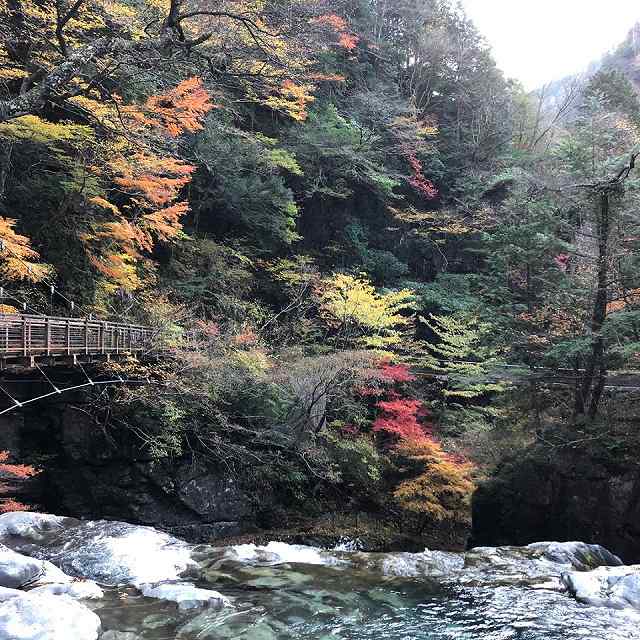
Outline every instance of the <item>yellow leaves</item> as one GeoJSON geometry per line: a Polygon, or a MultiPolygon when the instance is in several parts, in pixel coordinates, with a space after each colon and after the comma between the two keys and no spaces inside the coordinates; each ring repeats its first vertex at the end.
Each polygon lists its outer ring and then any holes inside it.
{"type": "Polygon", "coordinates": [[[27,77],[28,75],[26,71],[20,69],[8,67],[3,64],[0,67],[0,79],[5,80],[14,80],[27,77]]]}
{"type": "Polygon", "coordinates": [[[388,211],[390,212],[397,223],[412,228],[413,233],[418,236],[424,237],[428,237],[433,234],[464,235],[475,233],[477,228],[468,224],[465,219],[460,217],[459,213],[441,209],[436,212],[432,211],[420,211],[412,207],[402,210],[388,206],[388,211]]]}
{"type": "Polygon", "coordinates": [[[82,112],[84,112],[108,129],[115,130],[122,126],[119,113],[115,103],[102,101],[98,96],[91,93],[88,95],[80,95],[69,97],[68,102],[82,112]]]}
{"type": "Polygon", "coordinates": [[[96,196],[89,199],[90,203],[112,212],[115,215],[120,215],[120,211],[119,211],[118,207],[99,196],[96,196]]]}
{"type": "Polygon", "coordinates": [[[122,289],[129,292],[135,291],[140,288],[141,282],[137,272],[135,261],[133,257],[126,254],[113,252],[100,256],[90,255],[89,260],[96,269],[114,283],[111,287],[107,287],[108,293],[114,293],[116,289],[122,289]]]}
{"type": "Polygon", "coordinates": [[[34,115],[26,115],[0,124],[0,136],[37,143],[51,145],[62,142],[85,141],[93,138],[93,131],[89,126],[65,123],[52,123],[34,115]]]}
{"type": "Polygon", "coordinates": [[[245,370],[252,375],[257,376],[265,373],[273,368],[273,363],[267,354],[261,348],[254,348],[249,350],[235,350],[231,355],[231,362],[238,367],[245,370]]]}
{"type": "Polygon", "coordinates": [[[263,103],[275,111],[280,111],[288,115],[296,121],[305,121],[308,116],[307,106],[316,99],[311,93],[314,89],[313,85],[305,84],[297,84],[287,78],[282,84],[278,90],[277,95],[269,96],[263,103]]]}
{"type": "Polygon", "coordinates": [[[17,308],[11,305],[4,304],[0,304],[0,314],[12,314],[10,315],[18,314],[19,312],[17,308]]]}
{"type": "Polygon", "coordinates": [[[50,265],[33,262],[39,258],[39,254],[31,248],[29,238],[18,234],[14,230],[17,220],[0,217],[0,274],[9,280],[24,280],[32,282],[39,282],[52,272],[50,265]]]}
{"type": "Polygon", "coordinates": [[[475,487],[471,478],[472,466],[462,461],[457,461],[446,453],[438,442],[428,436],[401,442],[395,450],[398,454],[413,471],[417,475],[400,483],[394,492],[394,498],[401,508],[411,512],[424,515],[436,521],[449,520],[466,523],[469,519],[469,502],[475,487]]]}
{"type": "Polygon", "coordinates": [[[338,329],[353,330],[358,334],[357,340],[366,347],[376,349],[384,349],[399,343],[401,339],[401,330],[412,324],[412,318],[401,313],[412,308],[413,291],[408,289],[382,294],[377,292],[367,280],[344,274],[336,274],[324,280],[321,295],[321,309],[329,324],[338,329]]]}
{"type": "Polygon", "coordinates": [[[268,151],[268,157],[271,165],[288,171],[294,175],[300,176],[303,175],[303,171],[296,159],[294,155],[284,149],[276,148],[268,151]]]}

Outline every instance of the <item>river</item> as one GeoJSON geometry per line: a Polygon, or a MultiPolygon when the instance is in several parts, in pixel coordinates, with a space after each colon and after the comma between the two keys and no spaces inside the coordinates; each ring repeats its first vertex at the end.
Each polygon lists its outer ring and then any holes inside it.
{"type": "Polygon", "coordinates": [[[359,552],[355,541],[330,550],[274,542],[262,547],[247,545],[228,547],[188,544],[149,528],[110,522],[80,522],[67,519],[23,514],[10,520],[0,515],[0,540],[12,549],[55,568],[55,577],[28,584],[10,600],[0,598],[0,640],[54,640],[210,640],[331,640],[633,640],[640,637],[640,568],[624,566],[601,547],[572,543],[544,543],[527,547],[482,548],[462,554],[441,552],[375,554],[359,552]],[[40,598],[67,605],[70,582],[51,596],[53,582],[65,582],[64,574],[90,579],[97,584],[80,582],[100,592],[76,598],[87,614],[72,637],[59,630],[53,612],[42,635],[7,635],[7,620],[13,615],[14,630],[31,626],[40,598]]]}

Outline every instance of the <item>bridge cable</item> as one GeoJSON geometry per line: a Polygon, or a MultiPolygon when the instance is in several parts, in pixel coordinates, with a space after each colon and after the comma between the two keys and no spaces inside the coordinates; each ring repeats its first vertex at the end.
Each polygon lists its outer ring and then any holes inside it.
{"type": "Polygon", "coordinates": [[[62,392],[51,380],[39,365],[38,363],[34,361],[34,363],[35,367],[39,370],[44,377],[58,394],[62,393],[62,392]]]}
{"type": "Polygon", "coordinates": [[[87,373],[85,369],[82,365],[80,361],[77,361],[77,364],[80,368],[87,379],[90,385],[92,385],[92,386],[96,384],[90,377],[87,373]]]}
{"type": "MultiPolygon", "coordinates": [[[[51,296],[55,293],[69,303],[72,313],[75,309],[75,302],[66,297],[59,289],[57,289],[54,283],[45,277],[43,277],[41,281],[50,288],[51,296]]],[[[0,239],[0,251],[4,251],[10,254],[24,265],[30,273],[32,272],[31,265],[23,260],[20,256],[13,251],[0,239]]]]}
{"type": "MultiPolygon", "coordinates": [[[[16,399],[7,391],[0,385],[0,390],[4,392],[12,401],[14,403],[14,407],[9,408],[11,409],[17,407],[22,407],[22,403],[21,403],[16,399]]],[[[4,412],[5,411],[1,412],[4,413],[4,412]]]]}
{"type": "Polygon", "coordinates": [[[0,299],[5,298],[9,300],[13,300],[21,305],[24,311],[31,311],[35,315],[41,316],[45,317],[45,314],[42,313],[29,305],[21,299],[9,294],[10,294],[3,285],[0,289],[0,299]]]}

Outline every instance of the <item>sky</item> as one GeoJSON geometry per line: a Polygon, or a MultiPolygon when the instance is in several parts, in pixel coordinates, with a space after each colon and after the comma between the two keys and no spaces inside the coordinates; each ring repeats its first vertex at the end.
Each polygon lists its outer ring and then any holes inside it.
{"type": "Polygon", "coordinates": [[[629,30],[640,18],[640,0],[461,0],[466,12],[491,45],[498,65],[508,77],[520,79],[527,89],[534,89],[550,81],[584,70],[588,64],[623,41],[629,30]]]}

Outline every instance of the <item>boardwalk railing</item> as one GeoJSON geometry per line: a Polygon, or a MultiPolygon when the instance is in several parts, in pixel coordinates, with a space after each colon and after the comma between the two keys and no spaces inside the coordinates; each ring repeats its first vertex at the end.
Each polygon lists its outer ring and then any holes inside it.
{"type": "Polygon", "coordinates": [[[0,360],[11,360],[36,357],[52,357],[102,355],[109,356],[116,354],[136,353],[149,350],[155,334],[154,330],[143,326],[86,319],[26,315],[0,314],[0,360]]]}

